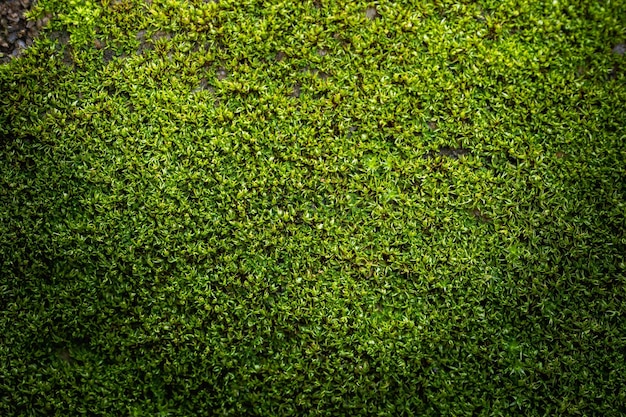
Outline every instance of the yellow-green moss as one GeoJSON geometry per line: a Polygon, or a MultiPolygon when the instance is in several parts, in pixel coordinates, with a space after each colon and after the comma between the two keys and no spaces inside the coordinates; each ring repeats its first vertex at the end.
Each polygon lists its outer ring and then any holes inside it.
{"type": "Polygon", "coordinates": [[[50,26],[25,54],[0,69],[0,415],[146,415],[390,415],[623,415],[626,411],[626,296],[626,56],[626,7],[619,1],[344,2],[321,0],[303,2],[219,1],[39,1],[31,18],[51,14],[50,26]]]}

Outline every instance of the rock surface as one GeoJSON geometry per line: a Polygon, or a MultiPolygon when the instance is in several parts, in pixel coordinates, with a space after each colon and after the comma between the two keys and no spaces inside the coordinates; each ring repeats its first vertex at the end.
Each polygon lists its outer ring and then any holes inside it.
{"type": "Polygon", "coordinates": [[[3,0],[0,4],[0,63],[6,63],[13,57],[17,56],[25,49],[32,44],[40,29],[47,23],[48,19],[44,18],[36,21],[27,20],[24,15],[34,4],[35,0],[3,0]]]}

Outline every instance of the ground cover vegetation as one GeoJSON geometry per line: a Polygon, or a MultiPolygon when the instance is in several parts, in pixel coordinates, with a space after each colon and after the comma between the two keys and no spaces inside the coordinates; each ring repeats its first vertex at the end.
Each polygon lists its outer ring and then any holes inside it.
{"type": "Polygon", "coordinates": [[[40,0],[27,12],[29,21],[45,21],[32,45],[0,65],[0,416],[173,415],[626,415],[626,163],[626,7],[623,1],[415,1],[374,3],[327,1],[40,0]]]}

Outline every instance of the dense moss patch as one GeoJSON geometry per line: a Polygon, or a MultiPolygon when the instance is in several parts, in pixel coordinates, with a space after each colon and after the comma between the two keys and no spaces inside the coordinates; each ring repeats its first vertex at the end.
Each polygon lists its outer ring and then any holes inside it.
{"type": "Polygon", "coordinates": [[[50,15],[50,22],[26,52],[0,67],[0,412],[2,416],[47,415],[619,415],[626,413],[626,318],[626,87],[626,12],[623,2],[526,1],[302,2],[136,0],[40,0],[28,14],[32,21],[50,15]]]}

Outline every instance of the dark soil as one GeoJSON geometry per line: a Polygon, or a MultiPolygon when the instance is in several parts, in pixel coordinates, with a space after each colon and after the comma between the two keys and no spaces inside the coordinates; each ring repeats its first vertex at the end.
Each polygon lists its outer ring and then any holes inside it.
{"type": "Polygon", "coordinates": [[[0,0],[0,63],[6,63],[13,57],[17,56],[25,49],[32,44],[33,40],[37,35],[39,31],[47,22],[49,18],[44,18],[37,21],[28,21],[24,16],[25,12],[29,10],[34,4],[35,0],[0,0]]]}

